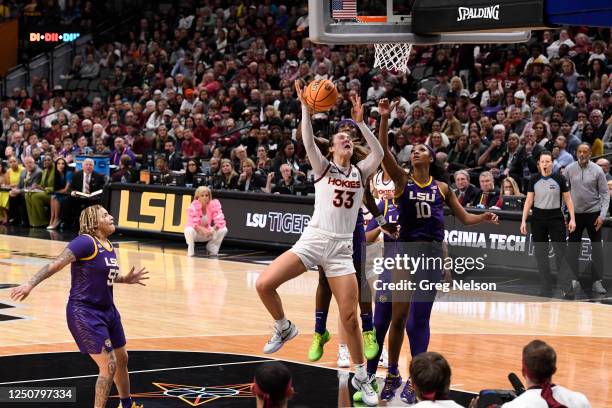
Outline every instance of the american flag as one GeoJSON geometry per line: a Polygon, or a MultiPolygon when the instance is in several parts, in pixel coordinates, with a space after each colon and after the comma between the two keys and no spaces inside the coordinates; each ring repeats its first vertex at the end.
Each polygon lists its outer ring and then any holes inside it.
{"type": "Polygon", "coordinates": [[[356,0],[332,0],[332,17],[338,19],[353,19],[357,17],[357,11],[356,0]]]}

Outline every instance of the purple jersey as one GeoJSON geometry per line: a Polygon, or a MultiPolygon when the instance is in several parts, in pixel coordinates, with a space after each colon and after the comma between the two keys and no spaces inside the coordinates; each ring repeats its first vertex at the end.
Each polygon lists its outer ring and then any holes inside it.
{"type": "Polygon", "coordinates": [[[113,304],[113,283],[119,272],[119,268],[114,248],[105,248],[99,240],[89,235],[80,235],[69,243],[68,247],[77,259],[71,265],[71,288],[69,300],[73,302],[81,302],[100,309],[109,309],[113,304]]]}
{"type": "Polygon", "coordinates": [[[424,185],[420,185],[411,179],[406,184],[402,194],[397,200],[397,204],[399,209],[400,241],[406,242],[423,241],[433,241],[442,242],[444,238],[444,198],[436,181],[431,176],[429,182],[424,185]]]}
{"type": "MultiPolygon", "coordinates": [[[[379,202],[377,206],[380,213],[384,216],[385,220],[389,223],[397,223],[399,218],[399,210],[395,204],[395,200],[391,199],[384,199],[379,202]]],[[[379,227],[377,220],[373,218],[368,224],[366,231],[367,232],[371,231],[379,227]]],[[[394,242],[396,241],[386,234],[383,234],[384,242],[394,242]]]]}

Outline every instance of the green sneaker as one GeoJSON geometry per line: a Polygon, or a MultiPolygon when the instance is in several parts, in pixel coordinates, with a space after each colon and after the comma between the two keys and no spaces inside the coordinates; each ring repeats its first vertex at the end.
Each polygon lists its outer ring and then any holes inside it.
{"type": "MultiPolygon", "coordinates": [[[[372,387],[377,394],[379,390],[378,384],[376,379],[376,375],[372,375],[369,377],[369,381],[372,387]]],[[[353,395],[353,402],[358,403],[363,402],[362,400],[362,396],[361,391],[356,391],[353,395]]],[[[355,405],[358,406],[367,406],[365,405],[355,405]]]]}
{"type": "Polygon", "coordinates": [[[316,362],[322,357],[324,344],[328,342],[331,337],[327,329],[323,335],[316,332],[314,333],[312,342],[308,353],[308,357],[311,362],[316,362]]]}
{"type": "Polygon", "coordinates": [[[366,359],[369,360],[376,358],[379,348],[376,337],[376,332],[374,327],[371,331],[367,331],[362,333],[364,342],[364,354],[366,359]]]}

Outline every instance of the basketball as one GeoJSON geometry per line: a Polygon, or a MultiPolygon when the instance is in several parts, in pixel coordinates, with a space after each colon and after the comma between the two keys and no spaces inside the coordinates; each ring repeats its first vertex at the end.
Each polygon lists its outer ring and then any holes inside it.
{"type": "Polygon", "coordinates": [[[308,84],[304,91],[304,96],[309,107],[316,112],[325,112],[330,110],[337,100],[338,92],[334,84],[328,80],[315,80],[308,84]]]}

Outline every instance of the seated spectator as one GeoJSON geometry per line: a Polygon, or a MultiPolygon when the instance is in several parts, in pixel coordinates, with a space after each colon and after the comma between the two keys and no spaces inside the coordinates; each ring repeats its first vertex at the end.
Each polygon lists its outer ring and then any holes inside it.
{"type": "Polygon", "coordinates": [[[65,158],[68,163],[72,163],[74,160],[73,154],[75,153],[76,149],[76,148],[73,141],[70,137],[67,137],[62,140],[62,146],[63,146],[59,152],[58,151],[58,156],[61,157],[65,158]]]}
{"type": "Polygon", "coordinates": [[[29,224],[27,209],[25,199],[26,190],[31,189],[36,185],[40,184],[41,180],[42,172],[32,157],[26,157],[24,160],[24,165],[25,169],[20,174],[19,181],[17,185],[10,190],[9,195],[9,222],[19,225],[28,226],[29,224]]]}
{"type": "Polygon", "coordinates": [[[181,151],[184,158],[193,158],[191,157],[200,158],[205,157],[204,144],[198,139],[193,136],[193,132],[189,129],[184,129],[183,134],[184,141],[183,139],[181,146],[181,151]]]}
{"type": "Polygon", "coordinates": [[[234,170],[231,161],[228,159],[222,159],[220,163],[220,170],[218,174],[213,182],[213,189],[222,189],[233,190],[238,187],[238,181],[239,177],[238,173],[234,170]]]}
{"type": "Polygon", "coordinates": [[[179,153],[176,152],[176,148],[174,140],[170,139],[166,139],[164,146],[164,152],[166,156],[166,161],[167,159],[169,169],[173,171],[180,171],[184,169],[184,163],[179,153]]]}
{"type": "Polygon", "coordinates": [[[51,210],[49,224],[47,229],[52,230],[58,227],[61,221],[61,210],[62,206],[65,202],[69,192],[73,173],[69,169],[66,160],[62,158],[58,158],[55,163],[55,169],[53,193],[51,196],[50,203],[51,210]]]}
{"type": "MultiPolygon", "coordinates": [[[[70,209],[66,214],[80,214],[85,207],[100,203],[102,195],[98,194],[93,197],[88,197],[87,195],[94,193],[103,189],[105,182],[104,176],[94,171],[94,161],[88,157],[82,164],[82,170],[75,172],[70,185],[71,192],[70,193],[71,197],[68,205],[70,209]]],[[[73,218],[67,220],[69,224],[77,220],[73,218]]]]}
{"type": "Polygon", "coordinates": [[[260,191],[266,187],[266,177],[259,170],[255,171],[255,165],[252,160],[248,158],[242,161],[241,172],[238,182],[238,190],[243,191],[260,191]]]}
{"type": "Polygon", "coordinates": [[[93,149],[93,154],[99,156],[110,156],[111,152],[109,148],[105,145],[104,140],[101,138],[97,139],[96,138],[95,144],[94,151],[93,149]]]}
{"type": "Polygon", "coordinates": [[[447,151],[446,147],[444,145],[443,138],[440,132],[436,131],[433,131],[430,137],[428,142],[429,146],[433,149],[436,154],[439,153],[446,153],[447,151]]]}
{"type": "MultiPolygon", "coordinates": [[[[454,146],[450,151],[448,156],[448,160],[449,164],[448,170],[452,172],[461,169],[471,168],[475,167],[475,161],[473,152],[469,149],[468,136],[463,134],[456,139],[454,146]]],[[[475,132],[477,138],[477,132],[475,132]]]]}
{"type": "Polygon", "coordinates": [[[301,171],[299,161],[295,153],[295,145],[293,141],[289,140],[283,143],[278,151],[277,155],[273,163],[272,170],[280,178],[280,168],[282,164],[286,164],[292,168],[297,177],[301,178],[305,178],[305,173],[301,171]]]}
{"type": "Polygon", "coordinates": [[[234,165],[234,169],[238,172],[240,172],[242,163],[247,157],[248,159],[247,152],[247,148],[243,145],[239,145],[233,149],[231,153],[232,159],[234,165]]]}
{"type": "MultiPolygon", "coordinates": [[[[1,219],[0,224],[5,226],[8,222],[8,214],[9,192],[7,191],[0,191],[0,215],[1,219]]],[[[0,185],[3,189],[8,187],[8,173],[4,161],[0,161],[0,185]]]]}
{"type": "Polygon", "coordinates": [[[553,174],[558,172],[574,162],[574,159],[571,154],[568,153],[566,149],[567,147],[567,140],[564,135],[559,135],[555,140],[555,146],[552,151],[554,159],[553,168],[553,174]]]}
{"type": "Polygon", "coordinates": [[[478,166],[488,169],[497,168],[498,160],[503,157],[506,149],[505,136],[506,128],[501,124],[494,125],[493,134],[493,140],[487,149],[482,153],[478,159],[478,166]]]}
{"type": "Polygon", "coordinates": [[[54,190],[55,170],[52,155],[45,155],[43,162],[43,170],[40,182],[33,185],[34,189],[43,191],[29,192],[25,194],[25,202],[30,226],[35,227],[40,227],[48,225],[49,221],[49,212],[47,207],[49,207],[51,194],[54,190]]]}
{"type": "Polygon", "coordinates": [[[434,352],[423,352],[414,357],[411,362],[409,367],[410,377],[412,381],[418,402],[414,407],[438,407],[459,408],[462,406],[449,399],[451,376],[451,369],[447,361],[441,354],[434,352]]]}
{"type": "Polygon", "coordinates": [[[292,384],[291,374],[288,368],[282,362],[270,362],[262,365],[256,370],[251,390],[256,399],[258,408],[287,408],[289,400],[293,397],[294,391],[292,384]]]}
{"type": "Polygon", "coordinates": [[[538,173],[537,163],[540,153],[545,150],[536,143],[535,136],[532,130],[526,132],[523,145],[518,152],[509,173],[519,184],[521,191],[525,191],[532,174],[538,173]]]}
{"type": "Polygon", "coordinates": [[[136,161],[136,155],[134,154],[126,143],[125,138],[121,136],[119,136],[114,139],[114,146],[115,148],[111,155],[110,162],[111,165],[120,166],[122,157],[124,155],[130,156],[131,166],[135,165],[136,161]]]}
{"type": "Polygon", "coordinates": [[[612,180],[612,176],[610,173],[610,161],[604,158],[601,158],[597,160],[596,164],[601,167],[604,172],[607,181],[608,181],[612,180]]]}
{"type": "Polygon", "coordinates": [[[590,408],[591,406],[586,397],[581,393],[570,390],[562,386],[552,384],[552,377],[556,372],[557,369],[556,364],[557,358],[555,350],[543,341],[539,340],[533,340],[523,348],[522,363],[523,366],[522,373],[526,381],[526,391],[512,401],[504,404],[502,408],[522,408],[555,407],[582,408],[590,408]]]}
{"type": "Polygon", "coordinates": [[[410,156],[412,149],[412,145],[407,144],[406,135],[401,131],[396,134],[394,143],[391,148],[391,152],[395,155],[397,161],[401,166],[410,161],[410,156]]]}
{"type": "Polygon", "coordinates": [[[472,206],[479,208],[489,208],[497,203],[499,196],[499,192],[495,189],[494,178],[492,173],[488,171],[485,171],[480,174],[479,178],[480,186],[480,192],[476,198],[472,202],[472,206]]]}
{"type": "Polygon", "coordinates": [[[164,183],[169,175],[170,175],[170,171],[168,167],[168,164],[165,157],[163,155],[159,155],[155,158],[154,167],[154,171],[161,174],[161,182],[164,183]]]}
{"type": "Polygon", "coordinates": [[[184,234],[188,247],[188,256],[193,257],[195,254],[195,242],[207,242],[206,248],[209,255],[217,255],[223,239],[228,232],[220,201],[213,198],[209,187],[201,186],[195,190],[194,199],[187,211],[187,219],[184,234]]]}
{"type": "Polygon", "coordinates": [[[126,154],[121,156],[120,162],[119,169],[112,174],[111,179],[112,182],[131,183],[136,183],[139,179],[139,173],[132,165],[132,160],[130,156],[126,154]]]}
{"type": "Polygon", "coordinates": [[[265,192],[279,194],[295,194],[295,190],[296,182],[294,177],[292,168],[288,164],[284,164],[280,166],[281,177],[277,183],[273,183],[274,177],[274,172],[268,173],[266,185],[264,189],[265,192]]]}
{"type": "Polygon", "coordinates": [[[477,197],[480,193],[480,191],[477,187],[470,183],[470,176],[467,170],[459,170],[454,173],[455,188],[453,189],[461,205],[465,207],[470,205],[477,197]]]}
{"type": "Polygon", "coordinates": [[[210,176],[217,176],[220,170],[220,159],[214,157],[210,159],[209,163],[209,167],[207,171],[207,172],[204,173],[210,176]]]}
{"type": "Polygon", "coordinates": [[[462,129],[461,124],[455,116],[455,108],[449,105],[444,108],[444,114],[445,118],[442,124],[441,131],[447,135],[450,140],[454,140],[459,137],[462,133],[462,129]]]}
{"type": "Polygon", "coordinates": [[[502,183],[501,193],[497,202],[492,208],[501,209],[503,208],[503,197],[509,196],[524,197],[524,194],[521,193],[517,183],[512,177],[506,177],[502,183]]]}
{"type": "Polygon", "coordinates": [[[200,164],[198,160],[193,158],[187,161],[187,164],[185,170],[185,184],[193,186],[193,185],[195,181],[195,176],[201,172],[200,164]]]}
{"type": "Polygon", "coordinates": [[[80,136],[77,140],[77,145],[75,150],[74,153],[75,156],[88,156],[93,154],[93,150],[88,146],[88,142],[86,137],[84,136],[80,136]]]}
{"type": "Polygon", "coordinates": [[[482,154],[487,150],[487,146],[483,142],[483,136],[477,132],[472,131],[469,135],[469,145],[468,149],[471,153],[474,159],[474,166],[476,166],[482,154]]]}

